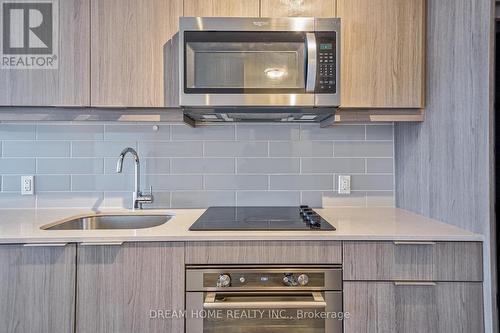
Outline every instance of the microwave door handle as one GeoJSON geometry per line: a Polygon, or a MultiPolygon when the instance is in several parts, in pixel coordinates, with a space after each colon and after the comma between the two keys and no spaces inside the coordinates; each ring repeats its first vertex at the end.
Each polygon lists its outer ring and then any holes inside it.
{"type": "Polygon", "coordinates": [[[324,309],[327,305],[322,294],[319,292],[311,292],[313,301],[258,301],[244,302],[246,301],[232,302],[225,301],[223,302],[216,302],[216,292],[208,292],[206,295],[203,305],[203,309],[239,309],[243,308],[248,309],[274,309],[278,308],[283,309],[300,309],[305,308],[324,309]]]}
{"type": "Polygon", "coordinates": [[[306,92],[313,93],[315,89],[317,70],[317,52],[316,37],[314,33],[306,33],[307,57],[307,62],[306,85],[306,92]]]}

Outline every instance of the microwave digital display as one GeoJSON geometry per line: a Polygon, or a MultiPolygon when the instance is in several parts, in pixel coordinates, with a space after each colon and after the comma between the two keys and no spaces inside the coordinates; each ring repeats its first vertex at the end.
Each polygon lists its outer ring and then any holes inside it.
{"type": "Polygon", "coordinates": [[[333,44],[331,43],[323,43],[321,44],[320,45],[320,50],[331,50],[333,48],[333,44]]]}

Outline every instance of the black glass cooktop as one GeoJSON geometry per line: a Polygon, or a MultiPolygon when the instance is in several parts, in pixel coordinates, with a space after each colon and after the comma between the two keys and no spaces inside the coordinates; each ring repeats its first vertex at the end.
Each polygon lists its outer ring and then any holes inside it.
{"type": "Polygon", "coordinates": [[[307,206],[301,206],[299,207],[210,207],[195,222],[189,229],[193,231],[254,230],[327,230],[332,231],[336,229],[312,209],[307,206]]]}

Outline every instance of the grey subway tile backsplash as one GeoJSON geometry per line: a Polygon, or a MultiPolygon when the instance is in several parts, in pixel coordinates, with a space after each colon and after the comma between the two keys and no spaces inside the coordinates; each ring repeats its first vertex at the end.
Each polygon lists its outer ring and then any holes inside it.
{"type": "Polygon", "coordinates": [[[238,205],[245,206],[271,206],[275,205],[280,206],[292,206],[300,204],[300,191],[237,191],[237,201],[238,205]]]}
{"type": "Polygon", "coordinates": [[[210,190],[267,190],[269,185],[268,184],[268,175],[205,175],[204,178],[204,183],[205,189],[210,190]]]}
{"type": "Polygon", "coordinates": [[[73,141],[71,147],[72,157],[118,157],[123,148],[127,147],[131,147],[137,149],[135,142],[131,141],[73,141]]]}
{"type": "Polygon", "coordinates": [[[101,192],[44,192],[37,195],[38,198],[37,203],[38,208],[84,208],[96,210],[103,206],[104,198],[104,194],[101,192]]]}
{"type": "Polygon", "coordinates": [[[270,175],[270,190],[322,190],[328,191],[329,190],[333,190],[333,184],[334,184],[332,175],[270,175]]]}
{"type": "Polygon", "coordinates": [[[79,124],[75,125],[71,124],[45,124],[41,123],[37,125],[37,134],[36,138],[39,140],[102,140],[104,136],[104,125],[84,124],[79,124]]]}
{"type": "Polygon", "coordinates": [[[177,208],[201,208],[211,206],[232,206],[236,205],[235,194],[233,191],[179,191],[177,192],[172,192],[171,197],[171,206],[177,208]]]}
{"type": "Polygon", "coordinates": [[[181,124],[153,123],[54,123],[0,123],[0,208],[43,208],[72,207],[94,209],[109,207],[130,207],[132,198],[134,165],[132,157],[126,157],[122,174],[116,174],[116,161],[121,150],[128,146],[137,149],[141,159],[141,188],[146,191],[152,184],[155,197],[154,204],[147,207],[164,208],[201,208],[213,205],[288,205],[308,204],[317,207],[354,206],[394,206],[393,151],[393,124],[374,125],[370,124],[337,125],[330,128],[321,128],[316,124],[219,124],[193,128],[181,124]],[[336,194],[338,174],[352,175],[352,192],[349,196],[336,194]],[[35,196],[20,196],[21,175],[35,175],[35,196]]]}
{"type": "Polygon", "coordinates": [[[289,174],[291,173],[296,174],[300,173],[300,160],[297,158],[237,158],[237,173],[247,173],[270,174],[280,174],[282,173],[289,174]]]}
{"type": "Polygon", "coordinates": [[[143,182],[144,188],[149,188],[150,185],[153,186],[153,190],[167,191],[172,190],[202,190],[203,186],[203,179],[201,175],[145,175],[145,181],[143,182]]]}
{"type": "MultiPolygon", "coordinates": [[[[35,178],[35,184],[34,188],[36,192],[47,191],[71,191],[71,175],[37,175],[35,178]]],[[[2,191],[7,192],[16,192],[20,193],[21,185],[21,175],[4,175],[2,178],[2,191]]]]}
{"type": "Polygon", "coordinates": [[[149,141],[159,140],[160,141],[166,141],[170,140],[170,125],[140,124],[105,124],[104,138],[105,140],[120,141],[136,140],[149,141]]]}
{"type": "MultiPolygon", "coordinates": [[[[140,158],[140,168],[141,174],[170,174],[170,158],[140,158]]],[[[118,155],[116,157],[104,158],[104,174],[116,174],[117,159],[118,155]]],[[[123,174],[133,174],[135,169],[133,158],[129,154],[124,160],[122,171],[123,174]]]]}
{"type": "Polygon", "coordinates": [[[275,125],[267,124],[261,125],[236,125],[236,139],[246,141],[260,141],[283,140],[299,140],[300,136],[300,129],[299,125],[292,124],[292,125],[279,124],[275,125]]]}
{"type": "Polygon", "coordinates": [[[143,141],[138,142],[138,152],[141,157],[199,157],[203,156],[203,142],[199,141],[189,141],[167,142],[143,141]]]}
{"type": "Polygon", "coordinates": [[[393,126],[391,125],[367,125],[366,128],[366,139],[369,140],[393,140],[393,126]]]}
{"type": "Polygon", "coordinates": [[[235,171],[235,166],[234,159],[230,158],[175,158],[171,160],[171,173],[186,174],[233,174],[235,171]]]}
{"type": "Polygon", "coordinates": [[[222,125],[210,125],[202,126],[194,128],[188,126],[180,125],[172,125],[172,140],[194,140],[198,141],[203,140],[235,140],[235,130],[234,126],[222,125]]]}
{"type": "Polygon", "coordinates": [[[393,157],[393,141],[365,141],[361,142],[334,142],[334,157],[393,157]]]}
{"type": "Polygon", "coordinates": [[[303,125],[301,132],[301,139],[304,140],[365,140],[365,125],[338,125],[331,127],[321,128],[315,124],[308,125],[303,125]]]}
{"type": "Polygon", "coordinates": [[[34,174],[36,171],[36,158],[0,158],[0,175],[9,174],[34,174]]]}
{"type": "Polygon", "coordinates": [[[36,130],[35,132],[36,124],[15,123],[9,124],[11,123],[2,123],[0,126],[0,140],[34,140],[36,135],[36,130]]]}
{"type": "Polygon", "coordinates": [[[268,142],[248,142],[242,141],[236,142],[212,141],[214,142],[207,141],[209,142],[205,142],[204,151],[204,155],[207,157],[268,157],[268,142]]]}
{"type": "Polygon", "coordinates": [[[394,160],[391,158],[369,158],[365,161],[367,161],[367,173],[393,173],[394,169],[394,160]]]}
{"type": "Polygon", "coordinates": [[[333,157],[333,142],[323,141],[287,141],[281,142],[269,142],[269,156],[274,157],[333,157]]]}
{"type": "Polygon", "coordinates": [[[38,158],[37,161],[37,173],[40,174],[103,174],[103,159],[95,158],[38,158]]]}
{"type": "Polygon", "coordinates": [[[71,149],[70,142],[60,141],[3,141],[2,156],[7,157],[69,157],[71,149]]]}
{"type": "Polygon", "coordinates": [[[324,174],[341,173],[365,173],[365,159],[361,158],[302,158],[302,173],[320,173],[324,174]]]}
{"type": "Polygon", "coordinates": [[[36,196],[22,196],[16,193],[0,193],[0,209],[25,209],[36,208],[36,196]]]}
{"type": "Polygon", "coordinates": [[[351,180],[351,189],[354,191],[360,190],[371,191],[378,191],[382,190],[387,191],[393,190],[394,186],[394,179],[393,175],[352,175],[351,180]]]}

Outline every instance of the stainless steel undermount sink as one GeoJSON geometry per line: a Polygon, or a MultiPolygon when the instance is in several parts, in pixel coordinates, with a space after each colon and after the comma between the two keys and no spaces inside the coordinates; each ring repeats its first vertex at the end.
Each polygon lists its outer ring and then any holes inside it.
{"type": "Polygon", "coordinates": [[[89,215],[83,215],[70,218],[42,226],[41,230],[84,230],[107,229],[140,229],[149,228],[161,225],[170,220],[174,216],[163,214],[136,214],[93,214],[89,215]]]}

